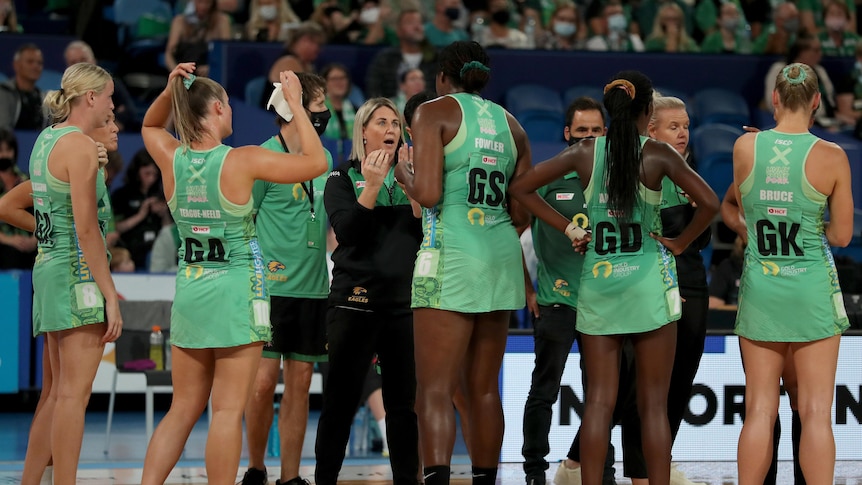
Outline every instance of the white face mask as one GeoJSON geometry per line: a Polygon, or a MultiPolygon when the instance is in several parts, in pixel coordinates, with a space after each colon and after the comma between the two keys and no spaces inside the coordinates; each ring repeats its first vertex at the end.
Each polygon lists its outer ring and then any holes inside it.
{"type": "Polygon", "coordinates": [[[368,25],[373,24],[377,22],[380,16],[380,7],[373,7],[366,9],[362,10],[359,15],[359,22],[368,25]]]}
{"type": "Polygon", "coordinates": [[[558,21],[554,23],[553,29],[556,34],[562,37],[568,37],[576,33],[576,24],[570,22],[558,21]]]}
{"type": "Polygon", "coordinates": [[[277,15],[277,6],[273,5],[263,5],[259,7],[259,12],[260,16],[263,20],[270,21],[276,19],[277,15]]]}

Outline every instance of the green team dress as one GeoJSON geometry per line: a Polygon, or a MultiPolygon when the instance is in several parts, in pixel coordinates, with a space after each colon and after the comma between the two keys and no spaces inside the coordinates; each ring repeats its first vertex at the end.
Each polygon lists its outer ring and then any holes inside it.
{"type": "Polygon", "coordinates": [[[412,308],[431,308],[467,313],[483,313],[498,310],[513,310],[523,308],[525,300],[522,258],[519,240],[507,209],[506,196],[508,184],[515,169],[517,153],[505,112],[501,107],[476,95],[460,93],[451,96],[461,107],[462,121],[456,136],[444,148],[443,187],[441,199],[435,207],[423,210],[423,238],[414,268],[412,308]]]}
{"type": "MultiPolygon", "coordinates": [[[[332,168],[332,156],[327,150],[328,171],[310,183],[281,184],[260,180],[255,182],[253,192],[257,236],[264,259],[266,279],[269,292],[272,296],[323,299],[328,298],[329,282],[326,261],[326,236],[327,228],[323,197],[326,181],[332,168]],[[309,200],[309,193],[313,202],[313,207],[309,200]]],[[[260,146],[279,153],[285,152],[278,137],[272,137],[260,146]]]]}
{"type": "MultiPolygon", "coordinates": [[[[579,292],[577,326],[578,331],[590,335],[611,335],[649,332],[679,319],[681,314],[681,304],[674,256],[649,233],[662,234],[660,213],[661,191],[654,191],[640,184],[639,198],[630,217],[619,220],[608,205],[605,180],[607,168],[605,158],[606,137],[600,137],[596,139],[592,177],[585,191],[593,233],[593,238],[585,257],[579,292]]],[[[642,145],[648,140],[641,136],[642,145]]]]}
{"type": "MultiPolygon", "coordinates": [[[[34,145],[30,160],[30,168],[36,226],[35,234],[38,244],[37,255],[33,270],[34,299],[33,304],[33,336],[47,332],[64,330],[105,321],[104,298],[90,271],[77,237],[72,208],[70,184],[53,177],[48,168],[48,158],[59,139],[67,134],[82,131],[76,127],[55,128],[49,127],[41,132],[34,145]]],[[[99,170],[97,174],[96,189],[99,223],[103,241],[108,220],[104,206],[107,195],[103,171],[99,170]]]]}
{"type": "Polygon", "coordinates": [[[270,308],[263,257],[256,237],[252,214],[253,198],[240,206],[225,199],[220,187],[221,172],[230,147],[222,145],[202,152],[178,146],[173,163],[175,190],[168,203],[180,234],[179,262],[171,321],[171,343],[182,348],[218,348],[238,346],[270,339],[270,308]]]}
{"type": "Polygon", "coordinates": [[[805,177],[805,168],[810,150],[819,139],[810,133],[790,134],[770,130],[756,134],[754,163],[750,174],[739,187],[747,223],[748,243],[739,290],[739,307],[735,330],[737,334],[751,340],[782,342],[804,342],[817,340],[841,334],[849,325],[833,257],[824,233],[824,215],[828,197],[818,192],[805,177]]]}
{"type": "MultiPolygon", "coordinates": [[[[532,225],[533,242],[538,262],[537,269],[537,303],[543,306],[564,305],[574,309],[577,305],[581,272],[585,258],[575,251],[568,237],[554,228],[535,218],[532,225]]],[[[538,194],[552,207],[579,227],[589,229],[589,217],[587,213],[583,190],[577,173],[573,172],[538,189],[538,194]]]]}

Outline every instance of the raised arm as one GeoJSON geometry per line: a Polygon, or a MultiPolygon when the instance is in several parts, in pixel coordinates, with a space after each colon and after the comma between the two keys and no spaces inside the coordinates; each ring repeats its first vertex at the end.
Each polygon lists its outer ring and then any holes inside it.
{"type": "Polygon", "coordinates": [[[166,129],[171,113],[171,83],[177,77],[188,78],[195,70],[195,63],[182,63],[174,68],[170,74],[165,88],[153,102],[145,114],[141,131],[142,137],[147,151],[153,158],[161,172],[166,196],[173,193],[173,172],[172,168],[174,153],[180,145],[179,141],[171,134],[166,129]]]}
{"type": "Polygon", "coordinates": [[[35,230],[35,216],[26,209],[33,207],[32,192],[32,183],[28,180],[16,186],[0,198],[0,220],[18,228],[33,233],[35,230]]]}
{"type": "Polygon", "coordinates": [[[296,183],[310,180],[326,172],[329,167],[324,149],[318,136],[306,113],[301,101],[302,92],[299,80],[292,71],[284,71],[279,74],[282,92],[294,116],[291,123],[295,123],[300,139],[302,152],[289,154],[277,152],[256,146],[249,146],[238,148],[230,153],[227,157],[242,161],[242,168],[235,174],[248,176],[249,187],[257,180],[264,180],[276,183],[296,183]]]}

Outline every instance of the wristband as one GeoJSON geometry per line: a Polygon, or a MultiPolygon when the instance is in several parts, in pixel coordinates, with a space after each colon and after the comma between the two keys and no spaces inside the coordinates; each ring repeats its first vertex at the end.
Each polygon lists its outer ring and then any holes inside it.
{"type": "Polygon", "coordinates": [[[578,226],[573,223],[569,223],[565,230],[565,235],[572,241],[584,239],[587,233],[584,229],[578,226]]]}

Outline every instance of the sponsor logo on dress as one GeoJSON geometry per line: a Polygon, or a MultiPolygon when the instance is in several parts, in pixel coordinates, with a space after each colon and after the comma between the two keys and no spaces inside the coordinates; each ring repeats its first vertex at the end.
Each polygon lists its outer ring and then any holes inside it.
{"type": "Polygon", "coordinates": [[[201,185],[191,185],[187,187],[187,202],[192,203],[204,203],[208,202],[207,192],[207,188],[205,184],[201,185]]]}
{"type": "Polygon", "coordinates": [[[478,120],[480,131],[480,133],[487,135],[493,136],[497,135],[495,120],[492,118],[479,118],[478,120]]]}
{"type": "Polygon", "coordinates": [[[497,164],[497,158],[495,157],[487,156],[483,156],[482,159],[482,163],[487,165],[496,166],[497,164]]]}
{"type": "Polygon", "coordinates": [[[356,185],[356,188],[365,188],[366,186],[366,181],[362,180],[363,181],[357,181],[355,185],[356,185]]]}
{"type": "Polygon", "coordinates": [[[43,183],[32,183],[32,190],[35,192],[47,192],[47,184],[43,183]]]}
{"type": "Polygon", "coordinates": [[[788,212],[789,211],[785,208],[781,208],[769,207],[768,206],[767,211],[769,215],[780,216],[787,216],[788,212]]]}
{"type": "Polygon", "coordinates": [[[614,265],[608,261],[601,261],[594,264],[592,271],[594,278],[598,278],[600,276],[603,278],[615,277],[613,278],[623,278],[628,276],[632,273],[638,271],[640,267],[639,265],[631,265],[625,262],[614,265]]]}
{"type": "Polygon", "coordinates": [[[761,261],[764,276],[765,275],[774,276],[793,277],[807,272],[807,268],[799,268],[794,265],[785,266],[781,266],[771,261],[761,261]]]}
{"type": "Polygon", "coordinates": [[[349,302],[353,302],[367,304],[369,300],[367,296],[365,296],[367,293],[367,289],[358,286],[353,288],[352,294],[348,299],[349,302]]]}
{"type": "Polygon", "coordinates": [[[766,177],[765,182],[768,184],[785,185],[789,183],[789,178],[790,168],[785,166],[766,166],[766,177]]]}
{"type": "Polygon", "coordinates": [[[204,163],[206,159],[202,158],[192,158],[191,161],[192,164],[196,165],[200,165],[204,163]]]}
{"type": "Polygon", "coordinates": [[[613,271],[613,266],[611,262],[605,261],[601,261],[594,264],[592,271],[594,278],[598,278],[601,272],[602,278],[607,278],[611,275],[613,271]]]}
{"type": "Polygon", "coordinates": [[[471,208],[467,213],[467,218],[471,225],[475,225],[477,224],[481,226],[485,226],[485,216],[484,212],[480,209],[476,208],[471,208]]]}
{"type": "Polygon", "coordinates": [[[557,201],[568,201],[573,200],[574,196],[574,193],[557,193],[555,197],[557,201]]]}
{"type": "Polygon", "coordinates": [[[197,234],[209,234],[210,232],[210,227],[208,226],[191,226],[192,233],[197,234]]]}

